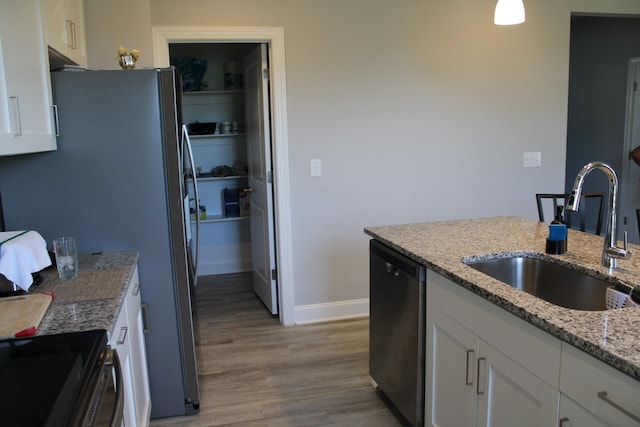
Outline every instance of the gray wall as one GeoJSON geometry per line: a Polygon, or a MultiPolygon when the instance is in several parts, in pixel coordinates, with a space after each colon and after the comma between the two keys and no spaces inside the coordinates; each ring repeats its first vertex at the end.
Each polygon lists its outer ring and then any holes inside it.
{"type": "Polygon", "coordinates": [[[148,11],[136,0],[132,10],[125,1],[86,0],[90,44],[89,62],[92,67],[117,66],[113,57],[118,44],[142,49],[143,58],[150,53],[147,22],[152,26],[234,26],[283,27],[285,34],[289,147],[295,294],[297,308],[368,298],[368,267],[367,238],[362,231],[365,226],[513,214],[536,219],[534,192],[563,192],[565,179],[570,29],[571,12],[640,14],[640,3],[636,0],[539,0],[526,2],[527,23],[511,27],[498,27],[491,23],[496,0],[234,0],[149,0],[148,11]],[[525,151],[542,151],[542,168],[522,168],[522,156],[525,151]],[[117,15],[141,11],[141,21],[119,29],[117,15]],[[323,177],[309,177],[309,158],[322,158],[323,177]]]}

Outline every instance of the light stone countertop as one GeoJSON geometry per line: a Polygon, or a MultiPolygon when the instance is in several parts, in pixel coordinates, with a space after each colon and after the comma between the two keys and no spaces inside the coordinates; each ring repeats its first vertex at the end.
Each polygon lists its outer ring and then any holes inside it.
{"type": "Polygon", "coordinates": [[[560,339],[584,351],[640,381],[640,307],[600,311],[582,311],[559,307],[521,291],[465,265],[462,260],[480,260],[525,253],[536,253],[547,259],[574,264],[578,270],[594,272],[603,278],[613,276],[634,284],[640,283],[640,246],[628,245],[633,253],[630,259],[618,260],[618,269],[612,272],[600,265],[604,237],[569,229],[567,253],[560,255],[545,255],[545,246],[548,233],[548,224],[529,219],[516,217],[494,217],[489,218],[384,226],[365,227],[365,233],[491,302],[560,339]]]}
{"type": "Polygon", "coordinates": [[[133,273],[137,264],[138,256],[137,251],[79,255],[79,270],[77,279],[62,281],[58,278],[56,268],[45,269],[42,273],[44,279],[42,284],[34,292],[54,291],[54,299],[47,310],[37,330],[37,335],[44,335],[73,332],[97,329],[106,329],[108,336],[111,336],[133,273]],[[55,298],[57,287],[58,295],[63,298],[55,298]],[[72,290],[77,286],[77,294],[72,290]],[[61,287],[65,288],[64,294],[61,287]]]}

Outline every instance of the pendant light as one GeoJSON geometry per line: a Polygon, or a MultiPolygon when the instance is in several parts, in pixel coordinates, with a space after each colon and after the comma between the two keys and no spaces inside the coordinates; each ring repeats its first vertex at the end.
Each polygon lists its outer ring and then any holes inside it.
{"type": "Polygon", "coordinates": [[[494,23],[497,25],[510,25],[519,24],[525,21],[525,12],[522,0],[498,0],[495,10],[494,19],[494,23]]]}

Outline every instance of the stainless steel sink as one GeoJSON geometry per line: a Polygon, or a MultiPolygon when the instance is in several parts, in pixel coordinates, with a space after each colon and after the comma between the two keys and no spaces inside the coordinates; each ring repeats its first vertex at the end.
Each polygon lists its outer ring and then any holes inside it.
{"type": "Polygon", "coordinates": [[[556,305],[577,310],[594,311],[606,310],[606,288],[614,284],[562,265],[540,259],[522,256],[513,257],[499,258],[466,264],[475,269],[507,284],[556,305]]]}

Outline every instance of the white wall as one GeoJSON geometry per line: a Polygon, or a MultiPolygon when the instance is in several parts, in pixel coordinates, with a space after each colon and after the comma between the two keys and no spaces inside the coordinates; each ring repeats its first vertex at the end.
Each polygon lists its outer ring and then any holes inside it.
{"type": "MultiPolygon", "coordinates": [[[[285,31],[293,245],[296,307],[368,298],[368,240],[362,231],[364,226],[498,215],[516,215],[536,218],[534,192],[563,191],[564,181],[570,16],[571,11],[640,14],[640,3],[636,0],[525,0],[527,22],[521,26],[499,27],[491,23],[496,0],[235,0],[150,0],[151,26],[244,26],[283,27],[285,31]],[[542,168],[522,168],[523,151],[542,151],[542,168]],[[309,176],[309,158],[322,158],[323,176],[315,179],[309,176]]],[[[122,43],[105,24],[93,38],[116,47],[122,43]]],[[[89,9],[96,0],[86,0],[89,9]]]]}

